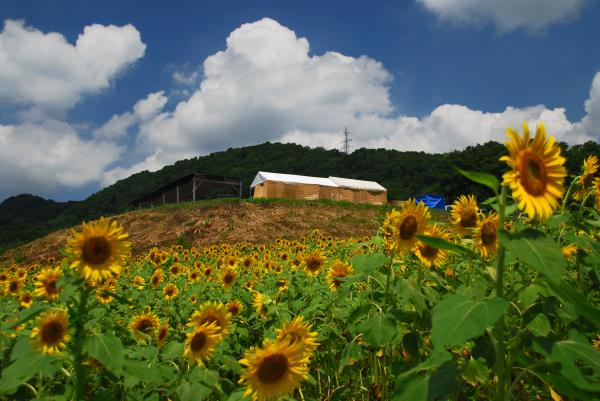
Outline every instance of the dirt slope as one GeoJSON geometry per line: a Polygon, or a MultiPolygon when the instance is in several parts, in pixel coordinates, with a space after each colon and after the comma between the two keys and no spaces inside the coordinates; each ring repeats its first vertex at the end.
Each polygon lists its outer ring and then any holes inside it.
{"type": "MultiPolygon", "coordinates": [[[[238,201],[236,202],[208,202],[136,211],[113,217],[123,225],[130,236],[134,254],[141,253],[154,246],[168,246],[178,243],[197,246],[224,243],[247,242],[256,243],[271,242],[278,238],[297,238],[318,229],[327,235],[342,238],[375,234],[385,214],[386,207],[369,207],[362,205],[334,204],[315,202],[258,202],[238,201]]],[[[1,255],[0,264],[9,263],[16,259],[28,262],[33,262],[48,256],[58,256],[62,248],[70,236],[70,230],[61,230],[1,255]]]]}

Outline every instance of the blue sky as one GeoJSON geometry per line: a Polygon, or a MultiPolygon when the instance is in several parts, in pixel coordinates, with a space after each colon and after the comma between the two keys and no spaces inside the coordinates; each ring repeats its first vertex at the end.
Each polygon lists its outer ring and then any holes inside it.
{"type": "Polygon", "coordinates": [[[155,170],[174,161],[227,148],[277,140],[331,148],[340,146],[340,132],[348,124],[356,146],[441,152],[491,140],[504,140],[504,127],[543,121],[554,136],[573,144],[600,138],[600,76],[600,23],[600,6],[596,0],[520,0],[450,1],[432,0],[364,2],[333,1],[323,2],[242,1],[216,2],[142,2],[8,1],[0,9],[4,28],[0,33],[0,57],[9,61],[0,67],[0,199],[24,192],[60,199],[81,199],[116,180],[145,169],[155,170]]]}

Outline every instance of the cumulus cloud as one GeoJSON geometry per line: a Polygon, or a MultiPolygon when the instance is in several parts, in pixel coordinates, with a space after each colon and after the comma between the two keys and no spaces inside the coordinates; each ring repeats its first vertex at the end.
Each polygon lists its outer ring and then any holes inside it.
{"type": "Polygon", "coordinates": [[[123,150],[115,144],[106,141],[82,140],[78,133],[67,123],[55,120],[46,120],[39,123],[28,122],[15,125],[0,125],[0,148],[10,150],[0,152],[0,198],[24,192],[41,194],[52,191],[58,187],[76,187],[98,180],[103,170],[118,159],[123,150]]]}
{"type": "Polygon", "coordinates": [[[499,32],[506,32],[518,29],[524,29],[531,32],[539,31],[554,23],[568,21],[578,17],[586,0],[416,0],[441,19],[459,24],[480,24],[490,21],[495,24],[499,32]]]}
{"type": "Polygon", "coordinates": [[[26,26],[24,21],[6,20],[0,35],[0,101],[13,103],[53,112],[66,110],[78,102],[83,94],[97,92],[108,87],[118,74],[144,55],[146,46],[141,40],[139,31],[132,25],[119,26],[94,24],[86,26],[73,45],[60,33],[44,33],[34,28],[26,26]]]}
{"type": "Polygon", "coordinates": [[[134,106],[132,111],[123,113],[119,115],[113,115],[110,120],[94,131],[94,137],[99,138],[112,139],[125,136],[130,128],[136,124],[140,124],[150,119],[158,114],[164,107],[168,100],[164,91],[158,91],[150,94],[145,98],[138,101],[134,106]]]}
{"type": "Polygon", "coordinates": [[[177,83],[179,84],[186,85],[192,85],[197,83],[200,78],[200,75],[198,71],[190,72],[192,73],[187,73],[180,71],[175,71],[172,75],[173,80],[177,83]]]}

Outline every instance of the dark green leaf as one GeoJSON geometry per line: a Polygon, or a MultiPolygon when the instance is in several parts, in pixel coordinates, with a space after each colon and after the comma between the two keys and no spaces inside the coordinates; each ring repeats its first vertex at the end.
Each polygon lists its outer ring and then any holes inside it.
{"type": "Polygon", "coordinates": [[[524,263],[558,283],[566,267],[566,263],[561,251],[560,246],[551,238],[544,233],[530,228],[517,233],[512,234],[502,230],[498,232],[505,247],[524,263]]]}
{"type": "Polygon", "coordinates": [[[0,379],[0,394],[5,393],[9,394],[15,391],[19,385],[26,382],[37,373],[49,366],[56,358],[46,355],[37,353],[29,355],[25,358],[17,360],[2,370],[2,375],[0,379]]]}
{"type": "Polygon", "coordinates": [[[378,313],[369,319],[361,323],[358,328],[361,330],[364,336],[364,340],[370,345],[376,347],[380,347],[389,343],[393,340],[397,332],[394,322],[387,316],[382,313],[378,313]]]}
{"type": "Polygon", "coordinates": [[[457,169],[459,173],[467,178],[472,181],[486,186],[491,189],[494,193],[498,194],[499,183],[498,179],[494,176],[486,173],[470,171],[466,171],[461,169],[457,169]]]}
{"type": "Polygon", "coordinates": [[[431,359],[440,358],[433,363],[429,360],[407,372],[399,376],[396,380],[394,392],[392,400],[397,401],[428,401],[436,399],[439,397],[447,397],[459,389],[456,380],[458,372],[453,363],[449,362],[438,364],[442,359],[448,359],[449,355],[438,354],[438,357],[433,354],[431,359]],[[423,366],[428,363],[428,366],[423,366]]]}
{"type": "Polygon", "coordinates": [[[358,361],[362,360],[362,347],[354,342],[349,342],[346,346],[342,353],[341,359],[339,367],[339,370],[341,370],[346,366],[353,365],[358,361]]]}
{"type": "Polygon", "coordinates": [[[22,311],[19,315],[16,321],[7,322],[0,327],[0,330],[10,330],[17,326],[26,322],[32,319],[44,311],[51,307],[48,305],[37,305],[29,309],[22,311]]]}
{"type": "Polygon", "coordinates": [[[124,374],[126,377],[129,376],[137,379],[146,383],[159,384],[163,381],[159,371],[155,368],[148,365],[146,362],[134,360],[125,360],[123,367],[124,374]]]}
{"type": "Polygon", "coordinates": [[[556,283],[550,280],[546,280],[541,283],[548,288],[548,290],[555,294],[567,304],[571,304],[577,307],[574,309],[580,314],[585,317],[591,322],[600,328],[600,309],[590,304],[585,297],[585,296],[575,289],[564,282],[556,283]]]}
{"type": "Polygon", "coordinates": [[[558,342],[553,345],[549,360],[561,363],[561,369],[560,373],[575,386],[581,389],[589,391],[600,392],[600,385],[598,381],[600,378],[600,352],[591,347],[586,338],[574,330],[570,330],[568,340],[558,342]]]}
{"type": "Polygon", "coordinates": [[[388,259],[386,255],[375,253],[370,254],[362,254],[354,256],[351,260],[351,263],[354,269],[358,273],[368,275],[373,274],[375,271],[386,263],[388,259]]]}
{"type": "Polygon", "coordinates": [[[545,314],[538,314],[526,327],[535,335],[544,337],[548,335],[551,329],[550,322],[545,314]]]}
{"type": "Polygon", "coordinates": [[[481,335],[485,329],[496,322],[508,308],[509,304],[506,300],[499,298],[493,298],[480,301],[476,301],[458,293],[443,300],[433,308],[431,338],[434,344],[439,347],[449,347],[460,344],[469,339],[481,335]]]}
{"type": "Polygon", "coordinates": [[[435,248],[442,249],[468,256],[472,258],[476,258],[479,256],[474,252],[466,248],[445,240],[441,238],[433,237],[422,235],[417,235],[418,239],[425,244],[435,248]]]}
{"type": "Polygon", "coordinates": [[[87,338],[84,344],[84,351],[99,361],[109,371],[115,374],[119,375],[123,369],[124,359],[124,349],[120,340],[111,332],[104,333],[96,334],[87,338]]]}

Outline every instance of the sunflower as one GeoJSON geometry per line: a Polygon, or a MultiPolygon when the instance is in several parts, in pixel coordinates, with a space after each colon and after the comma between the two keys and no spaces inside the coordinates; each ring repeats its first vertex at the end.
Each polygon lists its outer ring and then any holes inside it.
{"type": "Polygon", "coordinates": [[[142,277],[138,275],[133,278],[133,286],[139,290],[143,290],[145,285],[145,279],[142,277]]]}
{"type": "Polygon", "coordinates": [[[310,253],[303,258],[303,262],[304,270],[307,275],[311,277],[317,276],[321,271],[321,269],[325,263],[326,259],[318,250],[314,250],[314,251],[310,253]]]}
{"type": "Polygon", "coordinates": [[[496,251],[498,244],[498,233],[497,233],[499,222],[499,217],[497,213],[491,213],[487,216],[482,218],[479,222],[473,239],[476,245],[479,249],[482,256],[485,258],[496,251]]]}
{"type": "Polygon", "coordinates": [[[579,188],[573,193],[573,198],[578,201],[583,201],[585,197],[589,194],[593,187],[594,176],[600,168],[600,162],[597,156],[593,155],[589,155],[583,162],[583,171],[578,180],[579,188]]]}
{"type": "Polygon", "coordinates": [[[186,356],[197,363],[199,367],[203,366],[203,361],[207,361],[211,359],[215,346],[218,344],[222,337],[219,333],[219,329],[214,322],[203,324],[194,328],[192,332],[187,334],[187,338],[185,344],[184,356],[186,356]]]}
{"type": "Polygon", "coordinates": [[[267,339],[261,348],[252,348],[245,353],[244,358],[239,361],[245,367],[239,382],[247,387],[244,396],[252,395],[252,401],[265,401],[272,400],[282,395],[290,393],[299,386],[301,381],[308,379],[308,358],[304,355],[300,342],[292,345],[288,342],[273,342],[267,339]]]}
{"type": "Polygon", "coordinates": [[[96,221],[82,224],[82,232],[73,232],[73,238],[68,241],[66,251],[70,261],[70,266],[77,269],[79,275],[87,281],[101,282],[106,279],[118,276],[125,259],[129,255],[131,246],[130,242],[125,241],[128,236],[117,222],[102,218],[96,221]]]}
{"type": "Polygon", "coordinates": [[[36,325],[32,330],[30,336],[33,348],[44,354],[51,354],[58,353],[66,347],[66,343],[70,340],[70,336],[68,326],[68,312],[63,310],[50,310],[39,316],[36,320],[36,325]]]}
{"type": "Polygon", "coordinates": [[[265,295],[257,291],[256,291],[253,297],[253,306],[255,309],[258,316],[262,318],[265,318],[269,315],[265,306],[265,295]]]}
{"type": "Polygon", "coordinates": [[[194,282],[198,281],[201,277],[202,273],[197,269],[196,268],[192,270],[191,270],[188,275],[188,279],[190,282],[194,282]]]}
{"type": "Polygon", "coordinates": [[[19,279],[19,278],[15,276],[12,276],[6,281],[5,286],[5,294],[17,297],[23,287],[23,281],[19,279]]]}
{"type": "Polygon", "coordinates": [[[169,327],[168,323],[166,320],[158,329],[156,334],[156,338],[157,344],[160,347],[164,344],[168,335],[169,327]]]}
{"type": "Polygon", "coordinates": [[[424,203],[416,203],[415,199],[410,199],[402,204],[400,211],[394,209],[386,215],[383,227],[384,242],[387,249],[392,252],[403,254],[413,249],[417,241],[417,235],[422,234],[426,228],[430,217],[430,213],[427,207],[424,203]]]}
{"type": "Polygon", "coordinates": [[[335,259],[331,264],[327,274],[327,281],[331,290],[335,291],[343,284],[343,279],[353,274],[353,269],[349,264],[342,261],[335,259]]]}
{"type": "Polygon", "coordinates": [[[164,279],[164,275],[162,270],[159,268],[154,271],[150,278],[150,282],[153,287],[156,288],[162,283],[164,279]]]}
{"type": "Polygon", "coordinates": [[[206,302],[201,306],[199,310],[194,312],[190,318],[190,322],[186,325],[197,328],[205,324],[215,323],[215,325],[218,330],[218,334],[224,337],[230,332],[231,316],[232,316],[225,305],[220,303],[206,302]]]}
{"type": "Polygon", "coordinates": [[[279,293],[282,293],[288,289],[288,286],[289,284],[287,279],[278,279],[276,283],[277,287],[279,293]]]}
{"type": "Polygon", "coordinates": [[[276,341],[281,342],[289,342],[290,346],[299,343],[302,345],[302,351],[305,357],[310,358],[318,346],[318,344],[316,340],[317,334],[316,332],[311,332],[312,324],[305,322],[303,316],[298,316],[290,322],[286,322],[281,329],[276,329],[276,341]]]}
{"type": "Polygon", "coordinates": [[[595,199],[595,206],[596,210],[600,211],[600,178],[596,178],[594,181],[595,199]]]}
{"type": "Polygon", "coordinates": [[[452,221],[455,225],[457,232],[462,235],[470,235],[476,226],[478,221],[478,207],[475,195],[462,195],[452,204],[451,215],[452,221]]]}
{"type": "Polygon", "coordinates": [[[163,289],[163,296],[165,300],[170,301],[174,299],[178,296],[179,292],[178,287],[174,284],[171,283],[166,285],[163,289]]]}
{"type": "Polygon", "coordinates": [[[577,247],[573,244],[572,244],[564,246],[561,250],[563,255],[567,260],[572,261],[574,258],[574,256],[577,252],[577,247]]]}
{"type": "Polygon", "coordinates": [[[33,295],[30,291],[25,291],[20,295],[19,299],[20,305],[24,308],[30,308],[33,302],[33,295]]]}
{"type": "Polygon", "coordinates": [[[137,339],[144,340],[148,339],[148,337],[153,336],[160,323],[158,318],[155,314],[150,311],[147,311],[133,317],[129,325],[129,329],[130,329],[132,333],[137,339]]]}
{"type": "MultiPolygon", "coordinates": [[[[419,241],[415,249],[415,254],[427,268],[433,268],[441,266],[447,258],[448,254],[445,250],[430,246],[419,241]]],[[[437,224],[429,225],[424,234],[428,236],[448,240],[449,236],[445,229],[441,226],[437,224]]]]}
{"type": "Polygon", "coordinates": [[[238,276],[238,275],[237,271],[235,267],[227,266],[223,268],[221,272],[220,279],[222,286],[225,290],[227,290],[231,289],[235,282],[238,276]]]}
{"type": "Polygon", "coordinates": [[[512,195],[521,210],[525,211],[530,218],[547,219],[559,205],[559,201],[564,193],[564,179],[566,175],[566,170],[564,166],[565,158],[561,156],[561,150],[551,135],[546,141],[546,133],[543,123],[538,124],[534,139],[530,141],[530,134],[528,126],[524,122],[523,127],[524,135],[522,139],[517,132],[508,128],[507,133],[511,140],[505,143],[510,155],[501,157],[500,161],[504,161],[513,169],[503,174],[503,185],[509,186],[512,191],[512,195]]]}
{"type": "Polygon", "coordinates": [[[231,300],[226,306],[229,313],[234,317],[239,315],[243,309],[243,305],[237,300],[231,300]]]}

